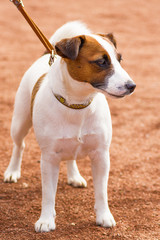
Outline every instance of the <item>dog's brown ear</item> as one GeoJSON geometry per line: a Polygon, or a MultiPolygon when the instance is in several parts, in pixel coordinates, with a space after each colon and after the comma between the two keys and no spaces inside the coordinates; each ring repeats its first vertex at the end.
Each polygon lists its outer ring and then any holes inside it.
{"type": "Polygon", "coordinates": [[[116,40],[113,34],[114,33],[110,33],[106,34],[97,34],[103,37],[107,38],[112,42],[116,49],[117,47],[117,45],[116,40]]]}
{"type": "Polygon", "coordinates": [[[64,39],[56,43],[55,47],[56,51],[56,53],[60,56],[64,58],[69,58],[67,59],[75,60],[77,57],[79,53],[80,48],[81,48],[84,41],[84,37],[83,36],[79,36],[77,37],[66,39],[64,39]]]}
{"type": "Polygon", "coordinates": [[[106,36],[113,44],[115,47],[116,49],[117,47],[117,45],[116,40],[113,34],[112,33],[108,33],[106,36]]]}

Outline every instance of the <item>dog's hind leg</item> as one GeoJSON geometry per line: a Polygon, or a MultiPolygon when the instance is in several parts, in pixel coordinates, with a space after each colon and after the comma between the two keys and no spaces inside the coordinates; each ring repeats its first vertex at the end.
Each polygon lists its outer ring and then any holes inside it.
{"type": "Polygon", "coordinates": [[[67,170],[68,184],[73,186],[74,187],[87,187],[87,183],[85,179],[83,178],[79,172],[77,165],[75,160],[68,160],[67,163],[67,170]]]}
{"type": "Polygon", "coordinates": [[[18,90],[16,97],[14,111],[11,127],[11,134],[13,141],[13,149],[11,159],[8,167],[4,174],[4,181],[7,182],[18,182],[16,181],[20,178],[21,172],[21,167],[22,155],[25,144],[24,143],[24,138],[27,134],[32,124],[31,118],[30,115],[30,99],[29,95],[21,86],[18,90]]]}

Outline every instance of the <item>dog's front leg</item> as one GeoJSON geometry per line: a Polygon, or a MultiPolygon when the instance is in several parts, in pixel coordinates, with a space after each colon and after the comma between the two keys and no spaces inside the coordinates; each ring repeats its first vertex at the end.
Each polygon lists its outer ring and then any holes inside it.
{"type": "Polygon", "coordinates": [[[107,188],[109,172],[110,164],[109,151],[102,153],[96,153],[92,159],[92,169],[93,179],[95,194],[95,204],[96,220],[96,224],[105,227],[112,227],[116,225],[115,221],[110,211],[108,204],[107,188]]]}
{"type": "Polygon", "coordinates": [[[42,185],[42,206],[41,215],[39,219],[35,224],[35,231],[38,232],[48,232],[55,229],[55,218],[56,214],[55,209],[55,198],[57,189],[57,185],[59,172],[59,166],[60,162],[57,160],[56,162],[51,156],[48,160],[42,153],[41,165],[42,185]]]}

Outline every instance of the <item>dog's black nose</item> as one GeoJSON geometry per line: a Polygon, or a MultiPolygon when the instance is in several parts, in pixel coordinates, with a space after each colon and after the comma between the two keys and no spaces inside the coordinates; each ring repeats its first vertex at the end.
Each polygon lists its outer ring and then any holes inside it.
{"type": "Polygon", "coordinates": [[[125,85],[126,89],[130,91],[131,94],[134,90],[136,86],[136,84],[130,81],[128,81],[125,85]]]}

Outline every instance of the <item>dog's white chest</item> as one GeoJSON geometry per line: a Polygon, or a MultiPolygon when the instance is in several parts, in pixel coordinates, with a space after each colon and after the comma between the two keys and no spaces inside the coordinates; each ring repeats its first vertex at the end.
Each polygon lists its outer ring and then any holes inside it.
{"type": "Polygon", "coordinates": [[[103,148],[110,144],[112,132],[111,121],[110,114],[107,102],[102,94],[96,95],[93,102],[91,107],[87,109],[82,111],[74,110],[67,109],[67,108],[58,104],[52,93],[48,92],[49,93],[44,95],[47,97],[39,100],[40,104],[35,105],[34,110],[37,111],[35,115],[33,115],[33,123],[36,137],[41,149],[45,149],[45,152],[52,152],[53,156],[53,159],[56,158],[60,160],[65,160],[82,159],[98,150],[103,147],[103,148]],[[47,108],[46,106],[52,106],[53,111],[51,111],[51,108],[47,108]],[[47,99],[49,103],[46,104],[47,99]]]}
{"type": "Polygon", "coordinates": [[[54,150],[57,156],[62,160],[80,159],[85,157],[89,154],[88,153],[94,150],[96,146],[96,142],[93,142],[93,136],[91,135],[85,135],[81,136],[78,136],[70,138],[67,138],[57,139],[56,142],[54,146],[54,150]]]}

